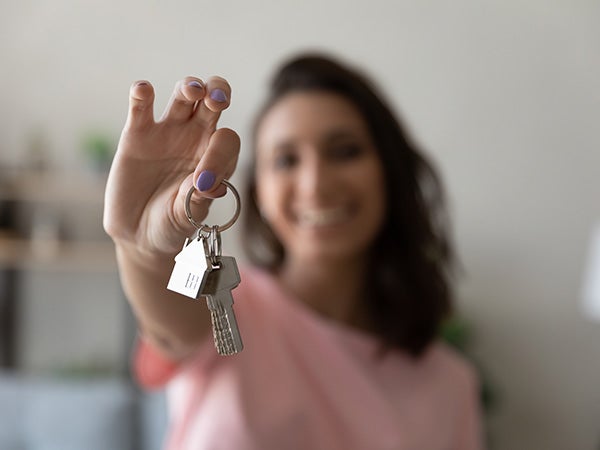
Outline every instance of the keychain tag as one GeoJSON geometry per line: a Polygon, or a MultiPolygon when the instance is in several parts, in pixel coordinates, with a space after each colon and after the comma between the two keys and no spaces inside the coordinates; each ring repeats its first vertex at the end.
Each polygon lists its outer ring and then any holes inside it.
{"type": "Polygon", "coordinates": [[[175,265],[170,278],[167,288],[170,290],[194,299],[197,299],[206,281],[208,273],[212,270],[212,266],[208,260],[208,247],[206,241],[202,236],[197,238],[186,239],[183,249],[175,258],[175,265]]]}

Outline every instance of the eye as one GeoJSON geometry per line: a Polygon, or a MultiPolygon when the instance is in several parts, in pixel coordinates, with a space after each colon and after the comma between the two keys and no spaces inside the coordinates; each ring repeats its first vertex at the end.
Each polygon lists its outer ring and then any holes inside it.
{"type": "Polygon", "coordinates": [[[298,159],[296,155],[290,152],[284,152],[286,153],[281,153],[277,155],[274,159],[273,164],[276,169],[287,169],[291,168],[296,164],[298,159]]]}
{"type": "Polygon", "coordinates": [[[359,144],[353,143],[345,143],[341,144],[337,144],[331,147],[328,152],[329,156],[333,159],[342,160],[350,160],[355,158],[359,156],[363,153],[363,148],[359,144]]]}

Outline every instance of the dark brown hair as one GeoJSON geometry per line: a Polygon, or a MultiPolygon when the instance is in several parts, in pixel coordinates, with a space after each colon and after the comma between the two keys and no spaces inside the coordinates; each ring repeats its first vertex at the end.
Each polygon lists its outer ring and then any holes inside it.
{"type": "MultiPolygon", "coordinates": [[[[384,226],[371,246],[366,283],[367,289],[363,296],[365,303],[363,307],[369,316],[370,332],[380,337],[387,346],[401,348],[416,356],[420,355],[437,336],[441,323],[451,311],[450,271],[452,260],[443,192],[439,178],[433,166],[408,138],[398,120],[368,79],[361,74],[324,55],[310,54],[297,57],[282,66],[273,79],[269,96],[256,121],[254,129],[255,133],[264,115],[277,101],[290,92],[322,90],[339,94],[355,105],[366,122],[383,164],[387,197],[387,215],[384,226]]],[[[254,167],[250,167],[246,192],[244,245],[251,263],[275,271],[285,258],[284,249],[267,224],[262,220],[256,202],[256,189],[254,167]]]]}

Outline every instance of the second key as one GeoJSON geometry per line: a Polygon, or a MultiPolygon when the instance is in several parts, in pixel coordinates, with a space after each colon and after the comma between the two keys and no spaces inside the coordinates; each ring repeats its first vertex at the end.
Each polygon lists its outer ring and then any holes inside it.
{"type": "Polygon", "coordinates": [[[232,290],[240,284],[240,277],[235,258],[228,256],[220,256],[217,260],[217,265],[207,276],[206,282],[202,290],[201,295],[206,297],[207,305],[210,311],[215,345],[218,353],[222,355],[231,355],[240,352],[243,348],[243,344],[233,309],[233,302],[232,290]]]}

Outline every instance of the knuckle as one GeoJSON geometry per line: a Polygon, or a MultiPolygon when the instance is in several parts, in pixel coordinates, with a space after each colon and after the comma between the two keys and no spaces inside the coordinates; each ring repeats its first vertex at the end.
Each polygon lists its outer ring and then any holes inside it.
{"type": "Polygon", "coordinates": [[[225,149],[235,155],[239,154],[241,145],[241,140],[238,134],[233,130],[229,128],[221,128],[215,132],[215,136],[216,140],[215,144],[221,148],[225,149]]]}
{"type": "Polygon", "coordinates": [[[105,232],[111,239],[115,240],[122,239],[127,236],[124,227],[120,224],[115,221],[111,216],[105,215],[103,219],[103,227],[105,232]]]}
{"type": "Polygon", "coordinates": [[[230,128],[225,127],[218,130],[219,132],[227,142],[233,145],[238,146],[242,143],[240,137],[237,132],[230,128]]]}

